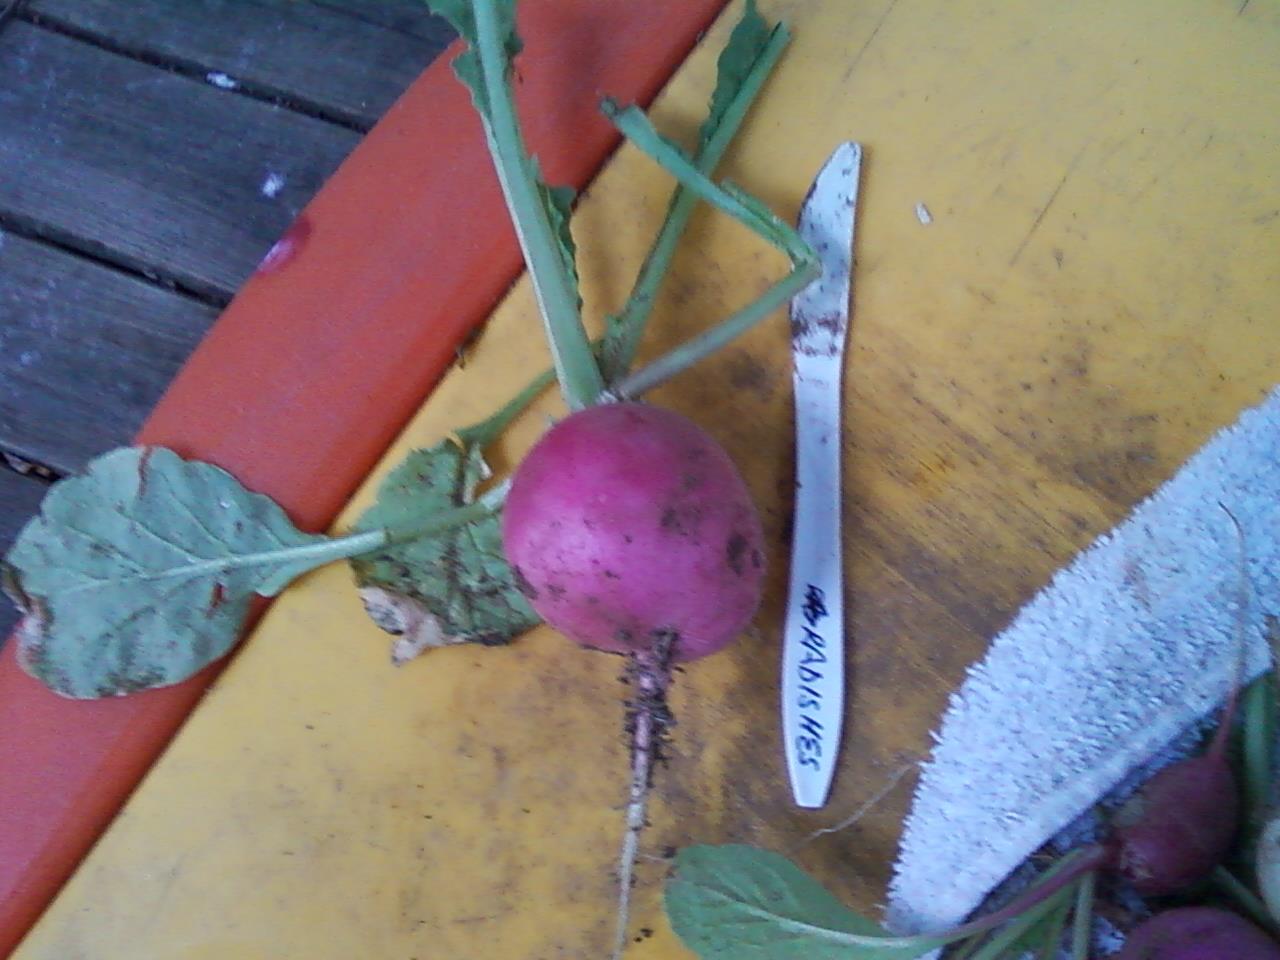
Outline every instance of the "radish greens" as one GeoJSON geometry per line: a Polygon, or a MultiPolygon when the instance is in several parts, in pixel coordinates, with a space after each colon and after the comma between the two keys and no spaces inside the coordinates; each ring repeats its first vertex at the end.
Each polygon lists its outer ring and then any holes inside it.
{"type": "Polygon", "coordinates": [[[252,595],[274,596],[296,577],[319,566],[383,546],[399,538],[412,538],[490,515],[495,507],[491,497],[413,520],[393,530],[372,526],[352,536],[334,539],[300,532],[271,499],[248,491],[228,473],[212,465],[184,460],[165,448],[132,447],[115,450],[93,461],[84,475],[57,483],[45,498],[41,513],[23,529],[3,565],[4,588],[27,614],[18,630],[18,655],[25,669],[59,694],[77,699],[125,694],[181,681],[226,653],[242,629],[252,595]]]}

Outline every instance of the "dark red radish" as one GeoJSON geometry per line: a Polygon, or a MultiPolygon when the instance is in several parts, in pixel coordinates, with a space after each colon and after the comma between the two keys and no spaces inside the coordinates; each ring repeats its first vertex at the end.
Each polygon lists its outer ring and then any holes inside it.
{"type": "Polygon", "coordinates": [[[1127,879],[1141,895],[1161,896],[1185,889],[1204,879],[1229,851],[1238,828],[1240,804],[1236,779],[1224,755],[1224,730],[1228,729],[1230,717],[1225,717],[1219,734],[1206,754],[1170,765],[1155,775],[1114,817],[1111,842],[1114,852],[1114,871],[1127,879]]]}
{"type": "Polygon", "coordinates": [[[1212,907],[1183,907],[1162,912],[1138,925],[1127,937],[1125,946],[1112,960],[1280,960],[1280,945],[1259,928],[1236,914],[1212,907]]]}
{"type": "Polygon", "coordinates": [[[531,605],[550,625],[586,647],[633,655],[651,648],[658,634],[671,635],[674,661],[692,660],[721,650],[744,630],[759,605],[764,572],[763,538],[759,519],[740,474],[720,445],[693,422],[675,412],[636,403],[617,403],[587,408],[566,418],[545,434],[517,469],[502,518],[504,550],[531,605]]]}

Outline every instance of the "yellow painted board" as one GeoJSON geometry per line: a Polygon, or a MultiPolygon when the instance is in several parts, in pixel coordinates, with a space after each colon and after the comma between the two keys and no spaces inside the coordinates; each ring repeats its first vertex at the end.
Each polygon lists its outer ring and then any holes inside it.
{"type": "MultiPolygon", "coordinates": [[[[839,820],[876,791],[899,764],[928,751],[928,732],[963,671],[1023,600],[1277,380],[1280,362],[1280,10],[1272,0],[951,1],[761,0],[766,13],[790,21],[797,38],[722,171],[792,217],[818,165],[841,138],[866,144],[846,433],[852,684],[843,760],[830,807],[810,814],[791,807],[778,744],[776,679],[791,463],[787,330],[779,317],[656,398],[706,424],[739,462],[764,513],[773,569],[758,626],[732,650],[691,666],[678,680],[673,758],[659,778],[648,852],[694,842],[749,841],[792,853],[848,901],[869,911],[879,901],[907,798],[899,789],[854,828],[799,846],[813,829],[839,820]]],[[[449,648],[393,670],[386,638],[365,620],[345,569],[328,568],[286,592],[17,955],[25,960],[100,958],[601,957],[608,942],[625,764],[618,659],[581,652],[544,629],[505,649],[449,648]]],[[[403,454],[487,413],[546,361],[529,287],[521,282],[501,306],[465,366],[450,375],[355,499],[340,526],[369,504],[372,487],[403,454]]],[[[574,221],[589,312],[617,306],[665,206],[669,182],[643,158],[624,148],[591,189],[574,221]]],[[[700,329],[779,275],[781,261],[731,222],[700,214],[655,321],[651,351],[700,329]]],[[[700,119],[729,22],[721,20],[653,109],[659,127],[687,135],[700,119]]],[[[636,960],[686,957],[660,916],[661,861],[645,861],[638,889],[636,960]]],[[[551,394],[514,429],[493,460],[505,469],[560,408],[551,394]]]]}

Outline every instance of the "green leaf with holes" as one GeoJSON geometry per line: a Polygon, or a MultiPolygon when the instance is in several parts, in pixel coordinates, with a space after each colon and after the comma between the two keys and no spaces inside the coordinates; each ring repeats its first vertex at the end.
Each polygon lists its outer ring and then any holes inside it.
{"type": "Polygon", "coordinates": [[[350,543],[299,532],[272,500],[244,489],[230,474],[209,464],[186,461],[167,449],[130,447],[115,450],[91,462],[85,474],[56,483],[43,502],[41,512],[22,531],[3,563],[3,585],[26,614],[18,631],[18,657],[25,669],[58,693],[75,699],[112,696],[179,682],[225,654],[237,640],[254,594],[273,596],[299,574],[350,552],[350,543]]]}
{"type": "MultiPolygon", "coordinates": [[[[438,535],[397,543],[353,559],[352,565],[366,610],[381,628],[399,636],[392,649],[393,662],[403,663],[430,648],[464,642],[504,644],[540,621],[522,596],[502,550],[500,513],[496,513],[438,535]]],[[[490,475],[478,443],[447,439],[432,447],[411,452],[386,478],[379,489],[377,502],[358,521],[356,530],[411,528],[422,518],[473,502],[478,485],[490,475]]]]}

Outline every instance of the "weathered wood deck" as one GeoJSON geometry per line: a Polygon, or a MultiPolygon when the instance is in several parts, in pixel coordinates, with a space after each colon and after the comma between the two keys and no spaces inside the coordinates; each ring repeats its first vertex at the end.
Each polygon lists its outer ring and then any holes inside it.
{"type": "MultiPolygon", "coordinates": [[[[13,16],[0,19],[0,455],[0,554],[34,510],[50,479],[80,469],[91,456],[128,441],[192,349],[277,237],[394,100],[453,37],[417,0],[21,0],[13,16]]],[[[0,599],[0,643],[15,621],[15,611],[0,599]]]]}

